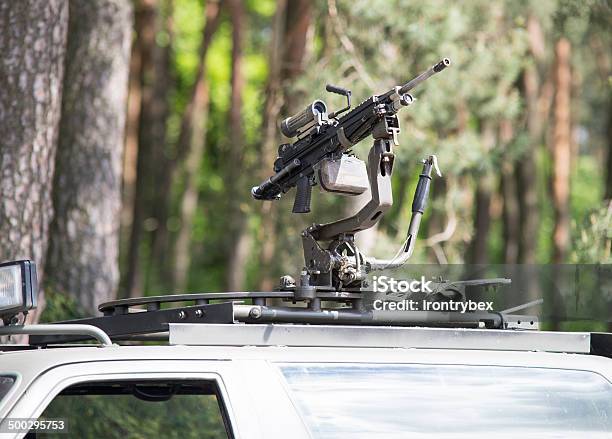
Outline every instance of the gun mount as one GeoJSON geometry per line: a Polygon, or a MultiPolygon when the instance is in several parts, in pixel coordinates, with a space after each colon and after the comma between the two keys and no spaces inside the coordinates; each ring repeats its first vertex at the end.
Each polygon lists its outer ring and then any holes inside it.
{"type": "Polygon", "coordinates": [[[360,251],[355,242],[355,234],[374,226],[393,204],[391,180],[395,158],[394,149],[399,143],[400,124],[397,115],[400,109],[413,103],[414,99],[409,93],[413,88],[450,65],[450,61],[445,58],[402,86],[397,86],[383,94],[371,96],[351,110],[351,91],[334,85],[327,85],[326,91],[346,96],[347,106],[329,113],[323,100],[316,100],[299,113],[281,121],[281,131],[285,136],[297,139],[292,143],[284,143],[279,146],[274,168],[275,174],[251,190],[252,196],[259,200],[275,200],[296,186],[293,213],[309,213],[312,187],[319,183],[323,190],[353,196],[369,192],[370,201],[353,216],[325,224],[314,224],[303,231],[302,236],[305,263],[298,282],[288,275],[281,278],[281,290],[294,291],[296,300],[314,300],[317,291],[360,291],[366,287],[366,274],[372,271],[400,267],[412,254],[421,219],[426,206],[433,170],[440,176],[436,155],[430,155],[422,161],[423,166],[412,205],[412,214],[406,240],[397,255],[391,259],[379,259],[367,256],[360,251]],[[367,164],[353,155],[351,147],[370,136],[374,139],[368,157],[367,164]]]}

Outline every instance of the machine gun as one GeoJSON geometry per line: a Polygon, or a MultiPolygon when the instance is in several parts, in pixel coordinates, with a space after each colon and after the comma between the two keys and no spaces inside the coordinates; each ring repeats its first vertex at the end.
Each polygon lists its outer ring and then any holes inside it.
{"type": "Polygon", "coordinates": [[[347,106],[329,113],[323,100],[316,100],[301,112],[282,121],[281,130],[285,136],[298,138],[292,143],[280,144],[274,167],[275,174],[259,185],[252,188],[251,193],[256,200],[275,200],[295,186],[296,192],[293,213],[306,213],[310,211],[311,191],[317,180],[324,190],[349,195],[357,195],[369,191],[372,199],[354,216],[326,224],[315,224],[302,232],[305,263],[298,286],[290,276],[281,277],[281,289],[295,290],[296,295],[307,299],[314,296],[317,289],[339,290],[364,287],[365,275],[371,271],[400,266],[410,257],[428,196],[433,168],[440,176],[436,156],[431,155],[424,160],[412,207],[412,216],[406,241],[397,256],[389,261],[367,257],[360,252],[354,242],[355,233],[374,226],[392,205],[391,178],[394,161],[393,147],[398,145],[399,123],[397,115],[400,109],[411,104],[415,100],[409,93],[414,87],[450,65],[450,61],[445,58],[402,86],[397,86],[383,94],[370,97],[351,110],[351,90],[327,84],[326,91],[346,96],[347,106]],[[351,147],[371,135],[374,139],[367,165],[352,154],[351,147]]]}

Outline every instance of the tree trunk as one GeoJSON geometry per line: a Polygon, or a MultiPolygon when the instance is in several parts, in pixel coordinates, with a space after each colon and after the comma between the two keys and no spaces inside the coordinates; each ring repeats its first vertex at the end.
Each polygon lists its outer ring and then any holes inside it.
{"type": "Polygon", "coordinates": [[[491,207],[492,189],[491,191],[492,182],[491,176],[485,175],[478,179],[475,200],[474,227],[474,234],[471,247],[471,264],[485,264],[489,262],[488,246],[488,242],[491,220],[490,211],[491,207]]]}
{"type": "MultiPolygon", "coordinates": [[[[271,173],[276,154],[276,148],[279,137],[276,123],[283,104],[281,69],[285,37],[284,32],[285,28],[287,0],[278,0],[273,22],[272,35],[268,66],[269,70],[266,91],[266,101],[264,110],[262,129],[263,134],[259,180],[263,181],[271,173]]],[[[260,257],[259,287],[263,291],[271,290],[275,285],[274,275],[275,271],[274,259],[277,239],[276,233],[277,213],[272,202],[263,201],[260,208],[261,224],[260,233],[258,237],[261,244],[260,257]]]]}
{"type": "MultiPolygon", "coordinates": [[[[514,163],[505,158],[502,163],[501,176],[501,190],[503,201],[503,210],[502,214],[503,218],[504,256],[504,264],[515,264],[518,262],[519,236],[519,223],[520,219],[519,212],[519,204],[517,194],[516,182],[514,176],[514,163]]],[[[513,134],[512,122],[508,120],[502,120],[500,127],[500,142],[505,146],[512,140],[513,134]]]]}
{"type": "Polygon", "coordinates": [[[55,291],[72,296],[85,310],[95,314],[99,303],[115,297],[119,279],[118,258],[121,194],[121,163],[124,134],[129,60],[132,25],[132,10],[129,0],[69,0],[69,26],[59,139],[53,193],[55,213],[49,238],[47,286],[55,291]]]}
{"type": "MultiPolygon", "coordinates": [[[[539,21],[534,15],[530,15],[527,20],[527,28],[529,47],[532,63],[527,65],[523,73],[523,90],[526,106],[526,129],[528,137],[528,148],[522,156],[517,161],[516,177],[520,212],[520,236],[518,254],[518,263],[534,265],[536,258],[538,239],[539,218],[537,168],[536,159],[538,150],[543,140],[543,131],[548,114],[541,111],[541,100],[547,102],[546,108],[548,112],[549,103],[550,85],[546,83],[542,85],[540,76],[541,66],[545,60],[545,38],[539,21]]],[[[525,272],[520,300],[526,302],[540,298],[541,292],[535,267],[531,266],[525,272]]]]}
{"type": "MultiPolygon", "coordinates": [[[[491,222],[491,204],[494,181],[493,176],[489,173],[479,176],[476,185],[474,223],[474,232],[470,248],[470,263],[475,264],[485,264],[489,262],[488,246],[489,234],[491,222]]],[[[485,122],[482,131],[482,141],[486,152],[490,151],[495,145],[496,137],[495,128],[492,123],[485,122]]]]}
{"type": "Polygon", "coordinates": [[[245,267],[250,247],[248,232],[248,224],[244,213],[241,209],[241,205],[244,198],[243,193],[245,189],[242,178],[244,158],[243,152],[244,146],[244,134],[241,114],[242,108],[242,95],[244,86],[243,57],[245,22],[245,14],[243,2],[239,0],[227,0],[227,4],[232,26],[231,85],[231,93],[228,125],[229,133],[228,168],[228,212],[229,230],[228,237],[229,249],[227,261],[226,284],[228,291],[235,291],[241,289],[245,279],[246,273],[245,267]]]}
{"type": "Polygon", "coordinates": [[[199,199],[198,179],[206,143],[206,128],[209,104],[208,82],[206,78],[206,56],[212,39],[218,27],[220,20],[220,6],[218,2],[208,1],[206,8],[206,22],[200,49],[196,79],[191,96],[182,120],[178,149],[181,156],[185,155],[185,188],[180,205],[180,213],[181,226],[174,249],[174,263],[173,284],[174,288],[182,290],[186,287],[191,259],[191,250],[190,245],[194,218],[199,199]]]}
{"type": "MultiPolygon", "coordinates": [[[[260,179],[262,180],[270,176],[280,138],[277,126],[277,121],[282,113],[291,114],[294,107],[294,98],[288,90],[288,83],[300,75],[303,71],[303,63],[306,50],[306,37],[312,21],[312,2],[307,0],[278,0],[275,15],[269,65],[269,73],[264,114],[263,127],[264,135],[260,179]]],[[[278,264],[274,264],[274,257],[278,255],[277,249],[278,215],[274,203],[265,201],[261,205],[260,215],[262,219],[261,232],[259,238],[261,243],[260,260],[260,290],[269,290],[274,287],[278,264]]]]}
{"type": "MultiPolygon", "coordinates": [[[[605,206],[607,202],[612,201],[612,90],[608,87],[610,64],[611,60],[609,51],[606,47],[605,37],[598,33],[594,33],[589,40],[589,45],[594,55],[597,67],[597,72],[600,78],[602,88],[607,88],[608,92],[607,112],[606,135],[607,143],[603,147],[605,187],[603,197],[605,206]]],[[[609,326],[612,328],[612,321],[609,326]]]]}
{"type": "Polygon", "coordinates": [[[539,75],[537,67],[543,60],[545,54],[544,37],[539,21],[534,15],[528,16],[527,27],[530,52],[532,57],[533,65],[528,65],[523,74],[523,84],[526,106],[526,121],[529,144],[528,150],[517,160],[518,165],[516,174],[520,215],[520,233],[518,261],[522,263],[532,264],[536,263],[537,236],[539,220],[538,213],[537,171],[535,162],[538,148],[542,140],[544,122],[538,107],[538,102],[541,89],[539,75]]]}
{"type": "Polygon", "coordinates": [[[504,264],[516,264],[518,260],[519,222],[519,206],[516,194],[516,187],[513,172],[513,163],[508,162],[503,164],[502,169],[501,185],[503,201],[503,227],[504,249],[504,264]]]}
{"type": "MultiPolygon", "coordinates": [[[[0,1],[0,143],[0,260],[31,259],[37,263],[39,282],[44,279],[49,227],[53,214],[51,193],[60,116],[66,35],[68,26],[68,3],[64,0],[49,0],[44,2],[34,1],[0,1]]],[[[44,304],[42,290],[39,294],[39,308],[37,313],[30,313],[29,321],[36,321],[44,304]]]]}
{"type": "Polygon", "coordinates": [[[169,268],[164,256],[168,253],[168,234],[167,225],[171,200],[173,158],[167,146],[167,124],[171,109],[171,91],[174,86],[174,80],[172,72],[172,39],[173,35],[172,22],[173,4],[172,0],[165,0],[159,3],[156,24],[157,34],[169,35],[164,43],[156,42],[152,54],[152,65],[154,77],[152,86],[151,111],[148,134],[143,140],[151,143],[152,158],[151,175],[155,190],[151,191],[149,216],[151,225],[151,240],[149,258],[146,262],[148,268],[147,277],[147,283],[152,278],[151,274],[156,274],[155,281],[159,282],[168,279],[169,268]]]}
{"type": "Polygon", "coordinates": [[[153,183],[150,170],[152,153],[152,145],[144,140],[151,118],[150,114],[152,95],[152,77],[154,73],[152,67],[152,56],[155,44],[156,8],[156,0],[141,0],[137,5],[135,15],[136,29],[141,30],[135,42],[138,46],[138,51],[140,55],[140,69],[138,73],[141,93],[138,126],[138,145],[135,182],[129,239],[127,252],[126,269],[122,276],[123,296],[133,297],[142,295],[143,287],[143,278],[140,249],[144,234],[144,223],[147,217],[151,190],[153,183]]]}
{"type": "MultiPolygon", "coordinates": [[[[537,172],[535,160],[536,151],[539,141],[530,135],[530,150],[517,161],[516,178],[517,181],[516,186],[518,197],[518,206],[520,213],[520,218],[518,250],[518,262],[523,263],[532,264],[536,262],[537,236],[539,220],[538,216],[539,212],[538,206],[537,185],[537,172]]],[[[526,113],[530,114],[529,109],[526,113]]]]}
{"type": "Polygon", "coordinates": [[[608,147],[607,149],[606,170],[606,183],[604,195],[604,199],[607,200],[612,201],[612,93],[609,93],[608,108],[607,136],[608,147]]]}
{"type": "MultiPolygon", "coordinates": [[[[134,25],[135,42],[132,46],[130,58],[128,94],[128,102],[126,118],[125,139],[123,160],[122,183],[122,204],[120,242],[125,242],[129,240],[131,230],[137,171],[138,143],[138,134],[140,114],[142,89],[140,79],[140,75],[142,63],[141,44],[143,22],[140,18],[139,6],[136,6],[134,25]]],[[[122,247],[119,252],[123,254],[127,248],[122,247]]],[[[136,0],[135,4],[140,5],[136,0]]]]}
{"type": "Polygon", "coordinates": [[[553,167],[552,178],[552,193],[555,222],[553,234],[553,262],[562,263],[566,261],[568,251],[570,234],[570,212],[569,208],[571,156],[571,123],[570,112],[571,78],[570,55],[571,48],[570,43],[566,38],[560,38],[555,45],[555,86],[556,92],[554,104],[554,120],[552,154],[553,167]]]}

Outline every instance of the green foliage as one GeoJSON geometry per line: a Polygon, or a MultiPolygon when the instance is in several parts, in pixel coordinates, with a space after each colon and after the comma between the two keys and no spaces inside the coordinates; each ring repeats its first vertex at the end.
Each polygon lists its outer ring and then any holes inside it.
{"type": "MultiPolygon", "coordinates": [[[[444,230],[453,215],[457,227],[442,247],[450,263],[464,263],[474,231],[473,223],[475,182],[483,175],[492,176],[492,221],[489,236],[490,263],[503,263],[504,243],[500,214],[503,201],[499,188],[501,164],[510,161],[519,166],[524,153],[535,156],[539,223],[537,262],[548,263],[551,259],[551,239],[554,223],[550,193],[551,159],[546,146],[551,140],[551,116],[547,114],[541,142],[534,144],[527,136],[523,74],[526,67],[535,67],[543,84],[552,77],[555,41],[563,34],[572,42],[572,71],[574,75],[572,118],[576,125],[576,156],[571,179],[572,261],[597,262],[610,259],[601,235],[610,223],[601,207],[604,171],[601,159],[606,146],[610,88],[609,71],[602,73],[600,48],[609,57],[611,12],[607,2],[570,0],[512,1],[473,0],[468,2],[393,0],[320,0],[313,3],[313,25],[308,34],[304,74],[287,86],[297,106],[322,97],[332,109],[343,105],[343,98],[325,93],[325,83],[333,83],[353,89],[354,102],[408,80],[444,56],[451,58],[454,65],[413,92],[418,101],[400,114],[402,125],[393,184],[396,204],[379,229],[374,252],[382,257],[395,252],[407,228],[419,159],[432,152],[438,155],[445,180],[434,180],[434,195],[420,233],[421,239],[444,230]],[[544,36],[544,56],[537,60],[529,53],[527,25],[529,15],[536,16],[544,36]],[[511,142],[500,141],[499,122],[510,121],[513,133],[511,142]],[[493,143],[485,136],[486,126],[493,126],[493,143]],[[332,5],[337,3],[337,16],[330,15],[332,5]]],[[[248,188],[259,181],[265,170],[261,169],[263,133],[262,121],[269,70],[269,59],[276,0],[247,0],[243,68],[245,75],[242,111],[244,129],[243,200],[227,200],[228,111],[230,106],[232,30],[226,9],[208,52],[207,70],[210,92],[206,150],[199,177],[200,203],[194,223],[189,288],[197,291],[223,289],[227,258],[227,203],[240,202],[241,214],[246,215],[253,244],[247,266],[247,288],[256,288],[260,277],[259,256],[262,240],[259,204],[247,199],[248,188]]],[[[168,143],[176,143],[181,116],[194,82],[204,18],[204,3],[200,0],[175,0],[173,10],[173,70],[177,85],[172,92],[172,110],[168,124],[168,143]]],[[[298,218],[290,216],[292,197],[287,196],[273,206],[278,219],[275,271],[295,273],[302,261],[299,231],[313,221],[330,221],[358,208],[352,200],[314,192],[312,214],[298,218]]],[[[179,227],[178,210],[182,189],[180,179],[173,189],[173,201],[169,227],[173,237],[179,227]]],[[[431,250],[419,239],[412,262],[434,262],[431,250]]],[[[354,149],[361,158],[366,157],[370,141],[365,141],[354,149]]],[[[150,283],[150,294],[171,286],[156,280],[150,283]]],[[[148,271],[154,279],[159,270],[152,266],[148,271]]],[[[151,252],[149,244],[143,244],[143,255],[151,252]]],[[[165,44],[166,36],[158,35],[158,44],[165,44]]]]}
{"type": "Polygon", "coordinates": [[[51,288],[47,288],[45,291],[45,306],[40,318],[40,323],[54,322],[86,317],[88,315],[82,310],[81,310],[76,300],[72,297],[55,291],[51,288]]]}
{"type": "MultiPolygon", "coordinates": [[[[60,396],[51,403],[43,414],[42,418],[61,418],[66,420],[70,437],[87,438],[95,438],[140,439],[161,437],[170,439],[177,438],[196,438],[219,439],[227,437],[215,395],[182,395],[176,396],[165,402],[146,402],[129,395],[84,395],[82,396],[60,396]]],[[[63,438],[63,434],[43,436],[63,438]]]]}
{"type": "Polygon", "coordinates": [[[612,263],[612,201],[607,206],[603,206],[599,208],[591,208],[582,223],[573,222],[573,250],[571,258],[573,263],[582,263],[596,261],[609,264],[612,263]]]}
{"type": "MultiPolygon", "coordinates": [[[[522,113],[523,105],[516,83],[525,65],[527,46],[523,15],[513,13],[504,2],[479,1],[456,3],[442,1],[424,2],[400,1],[338,1],[338,23],[333,22],[335,37],[328,45],[333,44],[295,86],[312,99],[323,94],[324,81],[352,87],[357,101],[373,93],[382,92],[396,84],[405,82],[430,66],[444,55],[452,59],[452,67],[413,92],[418,101],[401,114],[403,128],[396,154],[396,179],[409,179],[406,204],[391,216],[397,225],[391,229],[405,231],[409,218],[409,204],[420,157],[430,153],[438,155],[447,182],[445,198],[448,202],[433,202],[430,218],[435,215],[443,218],[450,208],[460,220],[455,236],[461,238],[460,246],[466,245],[472,208],[465,205],[469,188],[458,182],[466,175],[493,172],[499,168],[501,161],[520,155],[520,142],[513,143],[508,149],[499,143],[492,146],[483,138],[482,132],[484,120],[494,124],[502,119],[514,120],[522,113]],[[349,40],[355,50],[351,54],[341,42],[349,40]],[[324,79],[319,74],[323,69],[326,73],[324,79]]],[[[454,245],[446,248],[453,254],[452,262],[462,262],[462,250],[454,245]]],[[[426,253],[417,253],[413,259],[417,262],[427,259],[426,253]]],[[[364,155],[369,145],[362,145],[356,149],[364,155]]],[[[397,243],[380,251],[392,252],[397,243]]]]}
{"type": "MultiPolygon", "coordinates": [[[[524,130],[525,106],[521,88],[523,69],[535,63],[528,50],[526,25],[528,14],[534,14],[543,28],[546,54],[540,62],[552,69],[554,40],[562,34],[574,42],[573,54],[577,81],[592,77],[596,71],[592,53],[581,46],[587,38],[600,37],[601,33],[589,33],[589,25],[596,2],[584,2],[569,0],[533,2],[479,1],[452,3],[443,1],[338,1],[338,20],[330,22],[335,36],[315,64],[296,86],[312,98],[321,96],[323,86],[319,71],[326,70],[325,81],[351,86],[359,99],[416,75],[442,56],[447,56],[453,60],[452,67],[414,92],[418,102],[402,114],[403,127],[396,159],[399,163],[395,179],[413,176],[418,167],[416,158],[431,152],[437,153],[447,181],[445,198],[451,203],[433,203],[431,216],[446,217],[451,209],[460,220],[453,239],[445,244],[452,262],[462,262],[470,235],[471,209],[466,206],[473,188],[463,184],[463,175],[497,174],[502,162],[518,160],[524,154],[534,154],[537,159],[537,181],[540,204],[540,231],[537,252],[539,262],[550,262],[551,237],[554,224],[549,192],[550,158],[540,145],[531,145],[524,130]],[[484,123],[496,124],[507,119],[513,123],[514,139],[504,146],[498,138],[492,148],[483,135],[484,123]],[[346,40],[354,50],[347,50],[346,40]]],[[[576,116],[580,118],[580,149],[572,180],[572,219],[581,225],[588,216],[588,206],[596,205],[601,198],[602,169],[593,156],[604,147],[608,92],[602,94],[601,84],[584,82],[576,104],[576,116]],[[589,144],[590,137],[598,140],[600,144],[589,144]],[[593,112],[593,104],[605,111],[593,112]]],[[[501,262],[501,226],[494,216],[490,238],[495,261],[501,262]]],[[[389,230],[404,230],[409,218],[407,205],[391,214],[396,225],[389,230]]],[[[419,261],[418,252],[413,259],[419,261]]]]}
{"type": "Polygon", "coordinates": [[[174,38],[173,42],[175,69],[176,69],[178,82],[186,87],[194,83],[198,59],[198,52],[201,42],[201,35],[205,20],[204,9],[201,0],[175,0],[173,19],[174,25],[174,38]]]}

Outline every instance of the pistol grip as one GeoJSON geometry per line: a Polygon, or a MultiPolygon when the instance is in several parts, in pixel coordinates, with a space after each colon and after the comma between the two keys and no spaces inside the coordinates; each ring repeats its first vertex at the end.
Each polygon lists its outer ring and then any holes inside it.
{"type": "Polygon", "coordinates": [[[422,173],[420,174],[412,205],[412,211],[413,213],[417,212],[423,214],[425,210],[427,203],[432,178],[431,177],[431,166],[425,165],[422,173]]]}
{"type": "Polygon", "coordinates": [[[298,179],[296,187],[296,194],[292,211],[294,213],[310,213],[311,194],[312,190],[311,179],[309,176],[303,176],[298,179]]]}
{"type": "Polygon", "coordinates": [[[414,194],[414,199],[412,202],[412,212],[417,212],[421,213],[425,212],[425,206],[427,206],[427,199],[429,196],[429,187],[431,183],[431,178],[425,175],[421,175],[417,184],[417,188],[414,194]]]}

